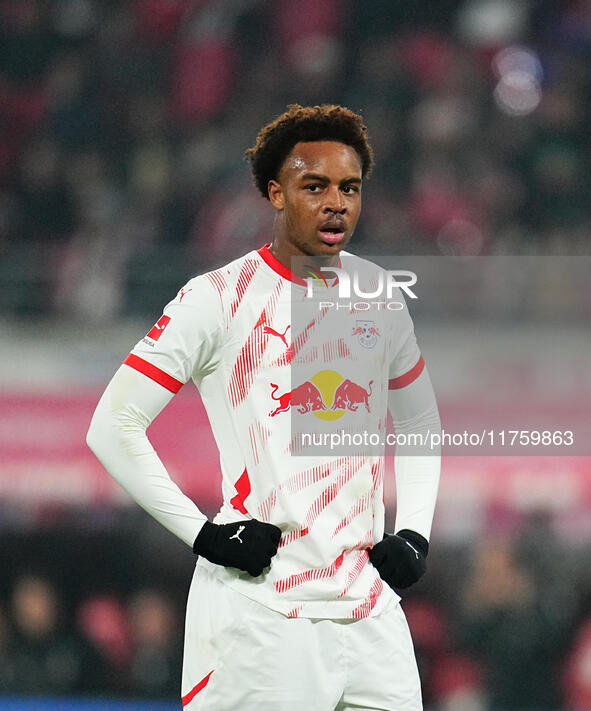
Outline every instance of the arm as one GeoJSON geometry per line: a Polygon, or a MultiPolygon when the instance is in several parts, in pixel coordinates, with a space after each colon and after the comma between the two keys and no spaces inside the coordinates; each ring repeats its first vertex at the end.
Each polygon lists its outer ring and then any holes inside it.
{"type": "Polygon", "coordinates": [[[173,393],[134,369],[123,364],[111,380],[99,402],[91,422],[86,441],[105,468],[138,504],[163,525],[187,544],[192,546],[206,519],[195,503],[184,494],[172,480],[148,439],[146,432],[147,427],[172,399],[173,393]]]}
{"type": "Polygon", "coordinates": [[[276,553],[281,533],[277,527],[254,520],[218,525],[209,522],[193,501],[186,496],[171,479],[148,439],[145,430],[170,401],[174,394],[141,373],[123,364],[107,387],[95,411],[87,436],[88,445],[111,475],[139,505],[169,530],[193,548],[194,552],[217,564],[236,567],[257,577],[269,565],[272,557],[276,553]],[[236,537],[241,528],[243,537],[238,541],[236,537]]]}
{"type": "Polygon", "coordinates": [[[87,443],[107,470],[138,504],[169,530],[193,548],[194,552],[217,564],[239,568],[257,577],[269,564],[277,549],[281,533],[274,525],[250,519],[220,525],[209,522],[193,501],[186,496],[171,479],[146,435],[147,428],[185,382],[195,375],[200,377],[216,368],[220,350],[219,339],[221,316],[204,280],[191,281],[192,286],[169,304],[158,323],[134,349],[108,385],[95,411],[87,437],[87,443]]]}
{"type": "Polygon", "coordinates": [[[87,443],[110,474],[141,507],[191,547],[206,519],[195,504],[173,482],[146,435],[147,427],[168,404],[179,389],[194,376],[208,372],[217,366],[216,355],[221,347],[219,337],[222,314],[218,299],[206,278],[199,277],[190,281],[166,307],[162,316],[150,331],[134,347],[107,387],[95,411],[87,437],[87,443]]]}
{"type": "MultiPolygon", "coordinates": [[[[393,588],[404,588],[410,586],[424,574],[440,474],[440,451],[410,444],[405,446],[397,445],[395,460],[397,503],[395,535],[388,535],[370,550],[370,559],[380,573],[381,577],[393,588]]],[[[430,433],[440,432],[441,426],[433,389],[427,371],[423,368],[418,377],[403,386],[389,391],[389,408],[393,417],[396,434],[415,434],[425,437],[430,433]]]]}
{"type": "MultiPolygon", "coordinates": [[[[408,529],[419,534],[428,542],[430,536],[438,489],[440,472],[440,447],[429,451],[428,446],[414,446],[409,444],[405,446],[397,445],[395,461],[397,500],[396,531],[408,529]]],[[[390,390],[388,402],[397,435],[415,433],[426,439],[428,434],[441,433],[441,425],[433,388],[426,367],[412,383],[398,389],[390,390]]]]}

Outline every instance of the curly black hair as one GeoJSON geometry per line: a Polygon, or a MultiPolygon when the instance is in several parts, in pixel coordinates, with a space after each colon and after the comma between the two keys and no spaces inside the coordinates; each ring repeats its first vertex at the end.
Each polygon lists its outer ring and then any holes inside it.
{"type": "Polygon", "coordinates": [[[288,106],[288,110],[260,130],[254,146],[245,151],[245,158],[250,162],[255,185],[264,197],[268,199],[268,184],[270,180],[276,180],[284,162],[296,143],[303,141],[319,141],[324,140],[341,142],[354,148],[360,157],[363,178],[368,176],[373,165],[373,152],[367,137],[367,130],[360,115],[344,107],[337,105],[326,105],[307,107],[294,104],[288,106]]]}

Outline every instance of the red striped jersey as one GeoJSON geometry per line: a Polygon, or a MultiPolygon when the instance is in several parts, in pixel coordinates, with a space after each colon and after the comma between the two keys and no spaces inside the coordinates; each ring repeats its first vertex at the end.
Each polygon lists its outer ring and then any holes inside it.
{"type": "Polygon", "coordinates": [[[191,279],[165,308],[163,316],[132,351],[125,363],[175,393],[191,379],[199,389],[220,452],[223,504],[214,521],[224,523],[250,517],[279,526],[283,532],[279,548],[269,570],[258,578],[202,560],[198,564],[209,566],[222,581],[249,597],[288,616],[359,618],[377,613],[395,594],[382,580],[368,559],[368,548],[382,539],[384,531],[383,479],[384,453],[315,453],[314,448],[300,446],[302,433],[341,429],[352,432],[369,425],[382,433],[386,425],[388,388],[402,388],[420,375],[423,365],[408,311],[354,312],[345,308],[335,315],[327,307],[298,324],[292,317],[293,303],[307,299],[307,284],[276,260],[266,245],[221,268],[191,279]]]}

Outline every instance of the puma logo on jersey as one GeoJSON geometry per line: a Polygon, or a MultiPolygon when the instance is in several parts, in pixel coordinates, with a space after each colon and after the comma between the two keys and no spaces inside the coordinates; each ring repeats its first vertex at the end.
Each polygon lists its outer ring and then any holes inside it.
{"type": "Polygon", "coordinates": [[[280,333],[271,327],[265,324],[264,329],[264,334],[271,335],[275,336],[282,340],[286,347],[289,347],[285,336],[290,327],[288,324],[284,331],[285,332],[280,333]]]}
{"type": "Polygon", "coordinates": [[[179,296],[179,303],[181,303],[183,298],[191,291],[192,291],[192,288],[186,289],[186,291],[184,287],[182,288],[181,288],[179,296]]]}
{"type": "Polygon", "coordinates": [[[241,543],[243,543],[242,539],[240,538],[240,534],[245,530],[245,526],[241,524],[235,534],[231,536],[229,540],[236,539],[241,543]]]}

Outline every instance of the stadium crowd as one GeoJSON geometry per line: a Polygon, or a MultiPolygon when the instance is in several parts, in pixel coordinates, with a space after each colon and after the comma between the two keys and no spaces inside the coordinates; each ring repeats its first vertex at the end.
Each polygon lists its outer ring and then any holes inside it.
{"type": "MultiPolygon", "coordinates": [[[[412,631],[423,684],[426,711],[582,711],[591,708],[591,681],[587,661],[591,652],[591,577],[584,563],[589,557],[588,545],[572,546],[557,534],[551,517],[541,512],[525,517],[499,510],[489,524],[489,535],[476,545],[433,542],[428,576],[403,594],[403,605],[412,631]]],[[[40,531],[19,538],[19,554],[8,545],[2,553],[3,567],[11,572],[3,579],[0,594],[0,692],[40,695],[177,699],[180,680],[184,601],[193,555],[143,514],[126,514],[127,524],[113,527],[110,534],[92,535],[69,522],[80,534],[64,543],[64,532],[40,531]]]]}
{"type": "Polygon", "coordinates": [[[29,573],[15,579],[10,604],[10,626],[5,618],[0,616],[0,691],[13,694],[59,696],[72,695],[95,696],[131,696],[135,698],[175,699],[179,696],[182,633],[175,617],[177,613],[166,595],[150,590],[137,590],[125,606],[113,595],[96,595],[82,602],[77,609],[75,621],[64,619],[54,584],[38,574],[29,573]]]}
{"type": "Polygon", "coordinates": [[[292,103],[342,103],[365,115],[378,163],[366,190],[364,213],[355,244],[365,254],[574,254],[587,252],[591,197],[588,183],[591,8],[585,1],[511,3],[505,0],[446,0],[412,3],[383,0],[222,0],[54,0],[0,0],[0,308],[9,314],[59,315],[98,320],[158,309],[188,276],[267,242],[272,213],[253,189],[241,154],[253,141],[259,126],[292,103]]]}

